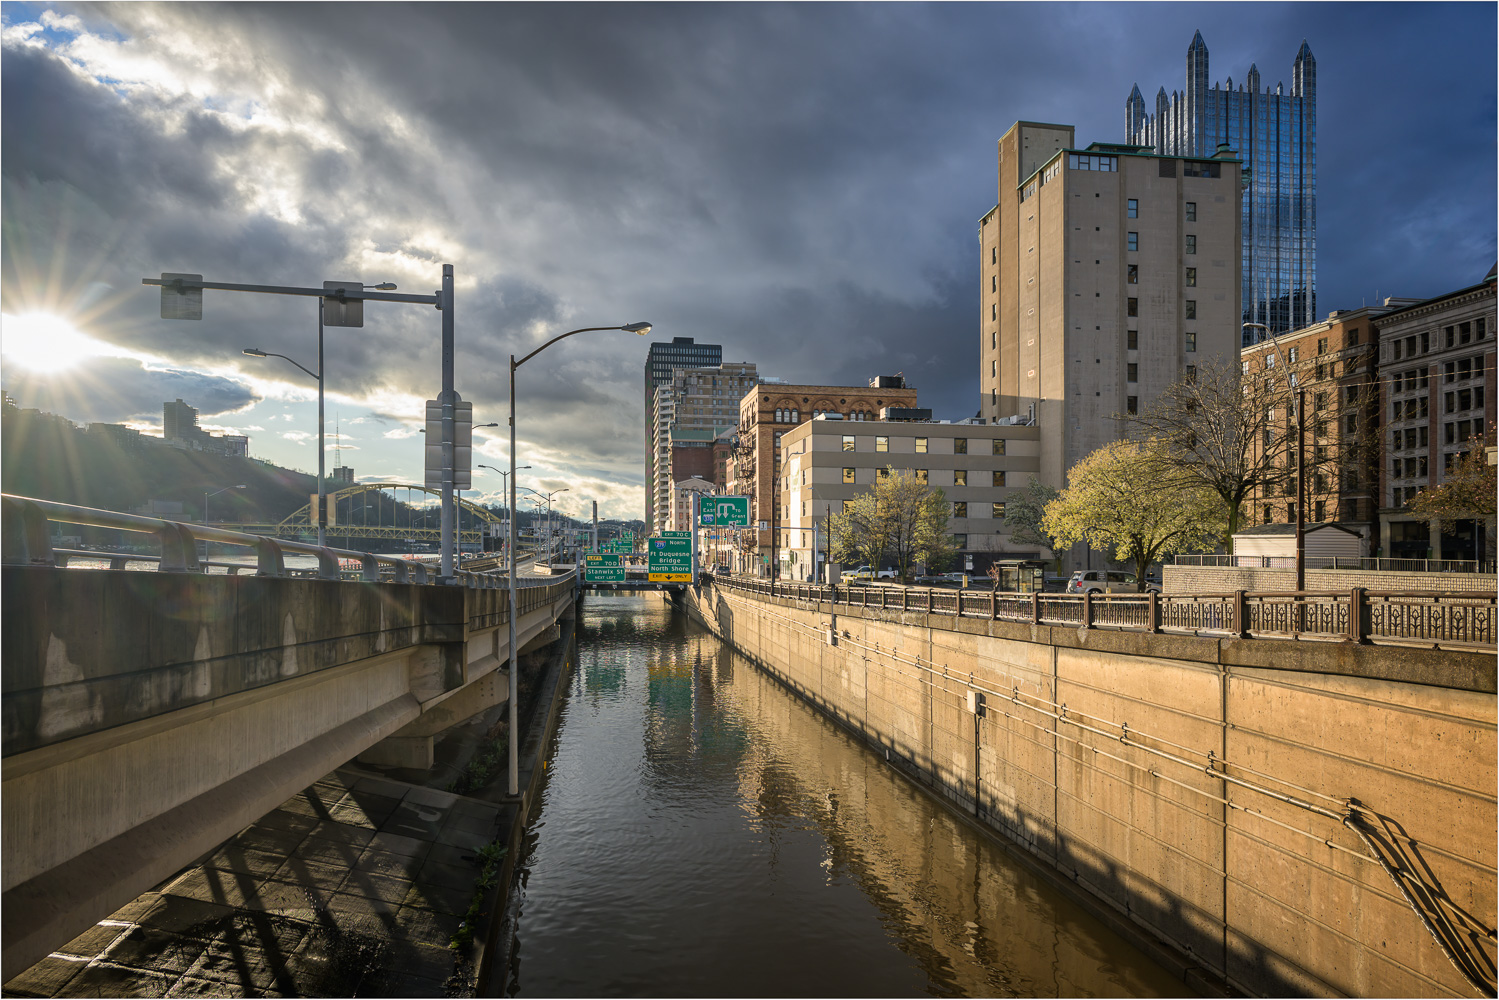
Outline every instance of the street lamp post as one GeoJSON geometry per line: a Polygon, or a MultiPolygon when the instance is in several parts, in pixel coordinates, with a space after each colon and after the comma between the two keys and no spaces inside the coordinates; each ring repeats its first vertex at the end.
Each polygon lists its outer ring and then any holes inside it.
{"type": "MultiPolygon", "coordinates": [[[[204,491],[203,519],[203,523],[206,528],[209,524],[208,507],[208,502],[211,497],[235,489],[243,489],[247,488],[247,484],[238,484],[212,492],[204,491]]],[[[204,557],[206,561],[208,553],[208,542],[205,538],[204,547],[204,557]]]]}
{"type": "MultiPolygon", "coordinates": [[[[476,465],[476,468],[481,468],[496,472],[502,475],[504,483],[508,484],[509,472],[481,463],[476,465]]],[[[507,510],[507,520],[513,517],[513,511],[507,510]]],[[[520,469],[531,469],[530,465],[517,467],[520,469]]],[[[502,496],[505,495],[505,487],[502,485],[502,496]]],[[[499,426],[497,425],[485,425],[488,426],[499,426]]]]}
{"type": "Polygon", "coordinates": [[[509,608],[508,648],[511,661],[509,673],[508,740],[508,791],[511,796],[519,796],[518,747],[518,670],[516,617],[517,595],[516,561],[514,557],[516,536],[515,525],[516,419],[515,373],[518,368],[537,354],[561,340],[578,333],[609,330],[620,330],[644,336],[651,331],[651,323],[639,322],[619,327],[578,328],[553,338],[517,361],[514,355],[510,357],[509,380],[510,477],[507,482],[510,495],[511,523],[509,538],[511,553],[508,576],[509,608]]]}

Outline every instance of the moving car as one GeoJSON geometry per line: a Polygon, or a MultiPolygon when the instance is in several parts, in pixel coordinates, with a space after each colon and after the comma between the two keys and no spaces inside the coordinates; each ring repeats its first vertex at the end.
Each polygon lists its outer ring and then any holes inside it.
{"type": "MultiPolygon", "coordinates": [[[[1139,592],[1135,575],[1124,571],[1104,570],[1080,570],[1075,572],[1067,585],[1066,592],[1075,594],[1091,592],[1124,593],[1139,592]]],[[[1146,578],[1145,591],[1161,592],[1160,586],[1146,578]]]]}

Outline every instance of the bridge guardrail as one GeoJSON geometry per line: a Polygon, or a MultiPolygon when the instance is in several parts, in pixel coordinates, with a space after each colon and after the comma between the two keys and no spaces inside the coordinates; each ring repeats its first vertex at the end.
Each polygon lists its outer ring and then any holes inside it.
{"type": "MultiPolygon", "coordinates": [[[[319,579],[426,584],[437,582],[424,563],[389,555],[329,547],[294,540],[274,538],[215,527],[4,494],[0,496],[0,539],[4,565],[63,566],[75,559],[108,560],[111,569],[126,569],[130,563],[154,564],[158,572],[206,572],[208,567],[225,567],[231,575],[249,567],[239,563],[198,559],[197,541],[210,541],[252,549],[256,557],[255,576],[282,578],[312,575],[319,579]],[[50,524],[55,522],[128,531],[153,536],[161,547],[158,555],[52,547],[50,524]],[[319,566],[313,571],[289,570],[284,563],[286,552],[315,556],[319,566]],[[343,562],[358,563],[358,569],[346,569],[343,562]]],[[[460,585],[481,589],[503,589],[508,586],[505,574],[459,571],[453,574],[460,585]]],[[[554,578],[517,581],[524,587],[549,586],[560,581],[554,578]]]]}
{"type": "Polygon", "coordinates": [[[720,588],[843,606],[983,618],[1027,624],[1184,634],[1218,634],[1240,638],[1300,638],[1363,643],[1415,643],[1454,648],[1490,649],[1496,647],[1496,592],[1463,591],[1454,593],[1377,591],[1357,587],[1345,592],[1316,591],[1179,595],[1153,593],[1137,594],[973,593],[940,589],[833,587],[794,583],[770,583],[759,578],[707,576],[720,588]]]}

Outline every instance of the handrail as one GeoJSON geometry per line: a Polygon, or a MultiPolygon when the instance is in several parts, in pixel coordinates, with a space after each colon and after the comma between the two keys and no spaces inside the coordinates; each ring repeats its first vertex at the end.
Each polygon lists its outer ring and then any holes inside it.
{"type": "MultiPolygon", "coordinates": [[[[1304,560],[1305,568],[1355,571],[1493,574],[1496,567],[1495,560],[1468,560],[1414,559],[1397,557],[1308,556],[1304,560]]],[[[1179,554],[1174,557],[1174,566],[1264,569],[1295,569],[1296,556],[1205,554],[1179,554]]]]}
{"type": "MultiPolygon", "coordinates": [[[[1235,592],[1215,594],[1101,594],[1009,593],[939,589],[836,587],[777,582],[774,597],[847,606],[1077,628],[1224,636],[1245,639],[1271,638],[1359,643],[1406,643],[1466,649],[1493,649],[1499,642],[1499,610],[1495,591],[1378,591],[1357,587],[1344,591],[1235,592]]],[[[771,596],[769,582],[753,577],[713,577],[704,577],[720,587],[771,596]]]]}
{"type": "MultiPolygon", "coordinates": [[[[285,553],[312,555],[318,560],[316,578],[339,581],[346,575],[340,560],[359,562],[358,578],[366,583],[386,582],[426,584],[436,582],[424,563],[391,555],[322,546],[302,541],[245,533],[210,525],[202,525],[0,493],[1,534],[4,565],[55,566],[80,558],[109,560],[112,568],[121,568],[130,561],[155,562],[160,572],[204,572],[208,566],[240,567],[235,563],[199,560],[196,550],[198,540],[249,548],[256,554],[256,576],[282,578],[301,574],[287,571],[285,553]],[[49,521],[133,532],[155,536],[162,549],[158,556],[100,550],[54,549],[50,542],[49,521]]],[[[504,574],[458,571],[454,579],[462,585],[479,589],[497,589],[503,587],[504,574]]],[[[536,581],[524,580],[522,585],[530,587],[567,581],[566,574],[536,581]]]]}

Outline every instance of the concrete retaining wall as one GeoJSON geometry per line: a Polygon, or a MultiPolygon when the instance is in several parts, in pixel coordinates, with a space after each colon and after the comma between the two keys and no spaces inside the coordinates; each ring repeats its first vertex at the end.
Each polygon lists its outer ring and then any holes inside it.
{"type": "Polygon", "coordinates": [[[687,599],[693,615],[798,694],[863,737],[953,806],[1002,834],[1033,862],[1085,893],[1095,909],[1172,947],[1190,984],[1274,995],[1472,995],[1468,987],[1357,833],[1340,822],[1349,797],[1371,810],[1357,815],[1431,916],[1471,961],[1493,977],[1495,912],[1495,676],[1493,656],[1326,643],[1215,639],[1041,627],[913,613],[818,606],[705,586],[687,599]],[[982,718],[968,711],[970,691],[986,699],[982,718]]]}
{"type": "MultiPolygon", "coordinates": [[[[1378,592],[1400,592],[1423,591],[1439,592],[1494,591],[1497,577],[1493,574],[1404,572],[1308,568],[1305,572],[1306,590],[1346,592],[1357,586],[1378,592]]],[[[1163,591],[1170,594],[1197,594],[1226,593],[1238,590],[1254,592],[1287,592],[1295,590],[1295,568],[1209,567],[1168,565],[1163,568],[1163,591]]]]}

